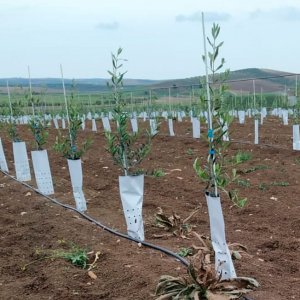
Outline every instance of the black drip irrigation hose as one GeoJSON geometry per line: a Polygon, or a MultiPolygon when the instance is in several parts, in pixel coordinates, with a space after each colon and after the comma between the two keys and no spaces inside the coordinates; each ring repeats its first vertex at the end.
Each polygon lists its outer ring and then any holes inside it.
{"type": "Polygon", "coordinates": [[[114,230],[99,222],[90,216],[76,209],[76,208],[66,204],[64,204],[53,198],[49,196],[42,193],[37,189],[28,184],[17,179],[15,177],[0,169],[1,172],[12,179],[18,182],[37,193],[38,194],[46,198],[56,204],[66,209],[74,211],[85,219],[96,225],[106,231],[110,233],[125,239],[138,243],[142,244],[142,245],[152,249],[157,250],[165,254],[174,258],[179,261],[185,266],[189,266],[189,262],[177,254],[167,249],[151,243],[135,239],[127,235],[114,230]]]}
{"type": "MultiPolygon", "coordinates": [[[[154,249],[174,258],[178,261],[180,261],[183,265],[187,267],[189,266],[189,262],[177,254],[167,249],[153,244],[148,242],[138,240],[131,237],[127,235],[114,230],[99,222],[90,216],[76,209],[76,208],[66,204],[64,204],[53,198],[40,192],[39,190],[26,183],[19,180],[13,176],[4,171],[0,169],[1,172],[5,175],[14,180],[18,182],[42,196],[54,203],[66,209],[71,210],[77,213],[83,217],[85,219],[96,225],[106,231],[110,233],[125,239],[132,241],[136,243],[139,243],[146,247],[154,249]]],[[[245,296],[241,296],[243,297],[239,299],[241,300],[253,300],[245,296]]]]}

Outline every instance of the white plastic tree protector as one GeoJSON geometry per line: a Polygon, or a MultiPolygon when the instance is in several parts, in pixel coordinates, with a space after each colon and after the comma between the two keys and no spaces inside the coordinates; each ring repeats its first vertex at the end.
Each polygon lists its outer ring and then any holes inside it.
{"type": "Polygon", "coordinates": [[[193,138],[200,138],[200,122],[198,118],[194,117],[192,120],[192,128],[193,138]]]}
{"type": "Polygon", "coordinates": [[[54,125],[56,129],[59,129],[58,121],[56,117],[54,117],[53,120],[54,125]]]}
{"type": "Polygon", "coordinates": [[[173,119],[169,118],[168,120],[169,134],[171,136],[175,136],[174,130],[173,127],[173,119]]]}
{"type": "Polygon", "coordinates": [[[284,125],[288,125],[288,110],[282,110],[282,114],[283,122],[284,125]]]}
{"type": "Polygon", "coordinates": [[[178,122],[182,122],[182,117],[181,112],[177,112],[177,114],[178,122]]]}
{"type": "Polygon", "coordinates": [[[112,120],[113,119],[113,115],[111,111],[110,112],[109,110],[108,115],[109,120],[112,120]]]}
{"type": "Polygon", "coordinates": [[[295,125],[293,125],[293,150],[300,150],[300,138],[299,125],[297,124],[295,125]]]}
{"type": "Polygon", "coordinates": [[[157,128],[157,126],[156,119],[149,119],[150,125],[150,132],[152,136],[153,136],[158,133],[157,128]]]}
{"type": "Polygon", "coordinates": [[[252,112],[251,109],[248,109],[247,112],[247,116],[250,117],[251,117],[252,112]]]}
{"type": "Polygon", "coordinates": [[[85,130],[85,117],[82,117],[81,120],[81,126],[82,130],[85,130]]]}
{"type": "Polygon", "coordinates": [[[210,223],[210,227],[211,237],[213,247],[215,254],[215,267],[218,274],[221,274],[221,279],[226,279],[235,278],[236,274],[234,266],[232,260],[231,255],[226,242],[225,233],[225,228],[224,219],[221,206],[220,197],[213,197],[207,194],[206,193],[206,198],[208,209],[210,223]]]}
{"type": "Polygon", "coordinates": [[[26,146],[25,142],[13,142],[13,152],[14,160],[16,175],[17,179],[21,181],[30,181],[31,179],[30,169],[29,164],[26,146]]]}
{"type": "Polygon", "coordinates": [[[255,129],[255,135],[254,144],[258,144],[259,142],[259,120],[257,119],[255,119],[255,125],[254,123],[255,127],[254,125],[255,129]]]}
{"type": "Polygon", "coordinates": [[[261,111],[260,118],[261,116],[260,120],[260,124],[263,125],[264,115],[261,111]]]}
{"type": "Polygon", "coordinates": [[[163,111],[162,113],[162,117],[164,117],[167,121],[168,117],[168,112],[167,111],[163,111]]]}
{"type": "Polygon", "coordinates": [[[103,117],[102,120],[103,127],[105,131],[111,132],[111,126],[110,128],[109,118],[107,117],[103,117]]]}
{"type": "Polygon", "coordinates": [[[125,218],[127,226],[127,232],[129,236],[138,240],[144,241],[144,229],[142,213],[143,200],[144,180],[144,175],[140,175],[138,176],[119,176],[119,187],[121,200],[125,218]]]}
{"type": "Polygon", "coordinates": [[[38,151],[32,151],[31,153],[34,172],[37,185],[39,191],[45,195],[49,195],[54,194],[54,191],[52,177],[50,169],[49,161],[48,157],[47,150],[40,150],[38,151]]]}
{"type": "Polygon", "coordinates": [[[138,125],[137,118],[134,117],[130,119],[132,129],[133,133],[137,133],[138,131],[138,125]]]}
{"type": "Polygon", "coordinates": [[[238,111],[238,115],[239,121],[240,124],[244,124],[245,122],[245,111],[238,111]]]}
{"type": "Polygon", "coordinates": [[[96,120],[93,118],[92,121],[92,131],[97,132],[96,120]]]}
{"type": "Polygon", "coordinates": [[[224,133],[222,138],[223,140],[224,141],[229,141],[229,138],[228,125],[226,122],[223,126],[222,131],[226,133],[224,133]]]}
{"type": "Polygon", "coordinates": [[[62,119],[62,129],[65,129],[66,127],[65,119],[63,117],[62,119]]]}
{"type": "Polygon", "coordinates": [[[0,169],[5,172],[8,172],[8,168],[6,158],[4,152],[1,137],[0,139],[0,169]]]}
{"type": "Polygon", "coordinates": [[[193,115],[193,111],[191,111],[193,110],[189,111],[190,122],[193,123],[193,117],[194,119],[193,115]]]}
{"type": "Polygon", "coordinates": [[[87,119],[90,120],[92,119],[92,115],[91,112],[88,112],[87,115],[87,119]]]}
{"type": "Polygon", "coordinates": [[[147,113],[145,112],[143,112],[143,121],[145,122],[147,118],[147,113]]]}
{"type": "Polygon", "coordinates": [[[83,212],[87,210],[86,200],[85,199],[82,188],[83,184],[82,166],[81,159],[73,160],[68,159],[68,164],[71,181],[73,192],[74,200],[75,198],[76,207],[79,211],[83,212]]]}

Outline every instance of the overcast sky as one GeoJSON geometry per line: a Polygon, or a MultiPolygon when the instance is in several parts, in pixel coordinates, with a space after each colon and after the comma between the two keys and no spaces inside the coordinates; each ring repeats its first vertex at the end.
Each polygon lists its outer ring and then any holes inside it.
{"type": "Polygon", "coordinates": [[[300,69],[300,0],[294,0],[185,0],[14,0],[0,0],[0,37],[1,41],[0,62],[0,77],[27,77],[27,66],[30,65],[31,77],[60,77],[59,64],[63,64],[65,78],[75,78],[108,77],[107,70],[111,68],[110,53],[116,51],[120,45],[123,49],[123,56],[128,59],[125,66],[128,71],[127,78],[161,79],[182,78],[205,74],[201,58],[203,51],[203,43],[201,21],[201,11],[205,11],[207,35],[213,21],[221,25],[220,40],[225,41],[221,53],[226,60],[226,67],[232,70],[253,67],[274,69],[298,73],[300,69]]]}

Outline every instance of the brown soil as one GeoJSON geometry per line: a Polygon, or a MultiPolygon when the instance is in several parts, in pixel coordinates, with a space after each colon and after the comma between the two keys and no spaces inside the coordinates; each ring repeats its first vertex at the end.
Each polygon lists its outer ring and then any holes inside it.
{"type": "MultiPolygon", "coordinates": [[[[0,240],[0,299],[154,299],[153,294],[160,275],[167,274],[174,276],[184,274],[187,270],[180,262],[159,252],[120,238],[106,232],[78,216],[75,212],[64,209],[0,173],[0,240]],[[61,259],[50,259],[37,261],[22,271],[21,267],[37,258],[36,251],[51,251],[62,247],[61,241],[71,242],[90,251],[102,251],[93,271],[98,279],[91,279],[85,270],[76,267],[61,259]]],[[[291,126],[283,126],[278,119],[268,117],[261,129],[261,145],[253,146],[254,121],[247,119],[245,125],[233,124],[231,136],[236,142],[231,145],[229,155],[239,149],[252,153],[252,159],[239,167],[240,171],[248,168],[249,173],[241,173],[241,178],[250,182],[249,187],[239,186],[240,194],[248,198],[248,205],[242,209],[236,208],[223,194],[222,199],[228,242],[238,242],[248,247],[249,255],[244,255],[240,261],[234,261],[239,276],[255,277],[262,284],[258,290],[247,296],[253,300],[268,300],[300,299],[300,243],[299,192],[300,152],[292,151],[291,126]],[[261,165],[262,169],[250,171],[261,165]]],[[[166,172],[166,176],[159,178],[145,176],[144,218],[146,240],[176,252],[197,242],[194,238],[186,239],[175,237],[154,238],[165,232],[154,225],[154,216],[159,206],[169,215],[174,211],[184,219],[199,205],[201,211],[193,217],[190,222],[198,233],[209,235],[209,224],[203,191],[205,186],[198,180],[192,167],[194,159],[198,157],[204,161],[208,153],[203,139],[195,140],[191,138],[191,123],[186,119],[184,123],[174,123],[175,137],[168,137],[166,122],[162,123],[159,136],[155,138],[151,154],[141,167],[150,170],[161,168],[166,172]]],[[[112,162],[106,150],[102,126],[98,121],[98,133],[92,133],[90,123],[84,133],[94,139],[94,144],[83,159],[84,191],[88,204],[88,214],[106,225],[122,232],[126,232],[125,221],[122,213],[118,188],[118,176],[121,172],[112,162]]],[[[66,160],[51,149],[57,131],[52,129],[47,147],[55,186],[55,199],[74,205],[66,160]]],[[[11,173],[14,174],[11,144],[3,128],[1,135],[11,173]]],[[[27,127],[19,126],[20,135],[27,143],[28,151],[32,149],[32,135],[27,127]]]]}

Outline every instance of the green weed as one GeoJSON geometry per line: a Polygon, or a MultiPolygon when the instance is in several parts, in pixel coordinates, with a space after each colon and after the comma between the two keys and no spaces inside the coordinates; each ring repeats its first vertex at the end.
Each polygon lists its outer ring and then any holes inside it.
{"type": "Polygon", "coordinates": [[[247,180],[241,179],[237,179],[236,181],[237,185],[244,187],[250,187],[251,185],[251,183],[247,180]]]}
{"type": "Polygon", "coordinates": [[[252,167],[244,169],[243,171],[242,169],[242,173],[246,173],[245,174],[254,172],[258,170],[263,170],[270,169],[271,167],[264,165],[259,165],[252,167]]]}
{"type": "Polygon", "coordinates": [[[189,148],[187,150],[187,154],[189,155],[193,155],[194,153],[193,149],[189,148]]]}
{"type": "Polygon", "coordinates": [[[289,183],[284,181],[280,182],[272,182],[271,185],[274,186],[289,186],[289,183]]]}
{"type": "Polygon", "coordinates": [[[182,257],[185,257],[193,255],[193,250],[191,248],[187,248],[183,247],[185,248],[180,248],[180,250],[177,254],[182,257]]]}
{"type": "Polygon", "coordinates": [[[251,153],[247,152],[239,151],[234,157],[233,155],[232,161],[236,164],[245,163],[243,162],[249,161],[252,157],[251,153]]]}

